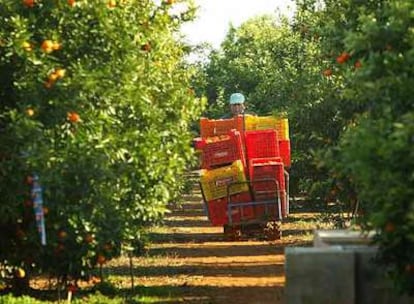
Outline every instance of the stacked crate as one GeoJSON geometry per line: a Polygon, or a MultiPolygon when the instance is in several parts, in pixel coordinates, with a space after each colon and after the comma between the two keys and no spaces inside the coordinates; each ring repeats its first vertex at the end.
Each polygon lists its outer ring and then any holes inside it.
{"type": "MultiPolygon", "coordinates": [[[[279,218],[283,218],[287,216],[289,212],[289,205],[287,188],[288,184],[286,180],[287,173],[285,168],[289,168],[291,163],[289,131],[287,118],[279,118],[272,116],[247,116],[245,124],[245,140],[249,178],[252,182],[253,199],[256,201],[267,200],[280,200],[280,210],[269,210],[271,215],[277,214],[279,218]]],[[[262,208],[258,208],[256,217],[266,213],[262,208]]]]}
{"type": "Polygon", "coordinates": [[[254,215],[252,207],[248,205],[229,211],[228,206],[229,199],[234,203],[244,203],[251,202],[252,200],[246,176],[246,160],[242,138],[242,134],[239,130],[243,129],[243,121],[242,116],[230,119],[211,120],[202,118],[200,122],[201,130],[201,138],[198,139],[196,148],[201,152],[200,157],[201,175],[200,182],[210,221],[214,226],[221,226],[227,224],[229,219],[229,213],[232,221],[239,222],[253,217],[254,215]]]}
{"type": "Polygon", "coordinates": [[[254,201],[259,202],[269,201],[275,203],[257,205],[255,209],[255,216],[258,218],[264,217],[275,218],[281,218],[285,213],[281,212],[286,208],[282,207],[281,195],[283,195],[284,184],[284,166],[280,156],[279,147],[277,144],[277,132],[271,128],[266,130],[249,131],[245,131],[246,151],[248,172],[248,176],[251,182],[251,188],[254,201]]]}
{"type": "Polygon", "coordinates": [[[289,131],[288,119],[271,116],[246,116],[245,125],[245,131],[256,130],[266,130],[271,129],[276,131],[278,136],[277,140],[277,144],[279,149],[280,156],[286,168],[290,168],[291,164],[290,142],[289,131]]]}

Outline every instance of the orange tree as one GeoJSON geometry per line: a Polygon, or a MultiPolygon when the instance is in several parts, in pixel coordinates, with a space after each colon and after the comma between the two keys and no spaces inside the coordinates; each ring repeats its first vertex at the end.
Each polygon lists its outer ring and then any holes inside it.
{"type": "Polygon", "coordinates": [[[76,279],[88,274],[88,270],[120,254],[122,243],[139,241],[143,227],[161,218],[167,202],[174,200],[182,187],[179,177],[193,157],[189,144],[191,137],[187,127],[198,115],[201,105],[194,97],[189,85],[190,72],[182,63],[184,48],[176,35],[182,23],[192,18],[194,9],[191,1],[160,1],[142,0],[106,1],[4,0],[0,5],[0,131],[0,228],[2,235],[0,242],[0,263],[9,267],[21,267],[28,273],[41,270],[50,272],[63,280],[76,279]],[[47,243],[42,247],[36,226],[31,191],[33,174],[38,175],[42,188],[47,243]]]}
{"type": "Polygon", "coordinates": [[[414,5],[410,0],[392,1],[368,1],[364,3],[352,0],[325,1],[325,5],[318,9],[314,6],[315,1],[301,1],[303,9],[317,18],[315,30],[322,38],[321,44],[324,51],[335,56],[335,77],[343,79],[343,86],[337,88],[338,97],[344,103],[337,110],[349,113],[349,123],[345,126],[338,145],[327,152],[321,153],[320,163],[328,168],[339,177],[349,181],[359,201],[361,214],[360,221],[364,229],[378,231],[375,241],[379,246],[378,260],[393,280],[399,291],[414,294],[414,262],[412,253],[414,249],[413,183],[413,146],[414,130],[413,95],[414,47],[413,43],[414,19],[413,15],[414,5]]]}

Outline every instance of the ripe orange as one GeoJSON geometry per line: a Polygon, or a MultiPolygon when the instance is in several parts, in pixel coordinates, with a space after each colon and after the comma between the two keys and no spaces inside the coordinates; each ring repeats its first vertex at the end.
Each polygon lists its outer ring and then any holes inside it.
{"type": "Polygon", "coordinates": [[[61,48],[61,44],[57,43],[58,42],[53,42],[53,44],[52,49],[55,50],[60,50],[61,48]]]}
{"type": "Polygon", "coordinates": [[[93,242],[94,239],[92,235],[88,233],[88,234],[85,235],[84,240],[85,242],[89,244],[93,242]]]}
{"type": "Polygon", "coordinates": [[[54,45],[53,41],[49,40],[44,40],[41,45],[41,49],[46,53],[51,53],[53,51],[53,47],[54,45]]]}
{"type": "Polygon", "coordinates": [[[106,260],[105,256],[104,256],[100,254],[97,256],[97,262],[99,265],[103,265],[106,261],[106,260]]]}
{"type": "Polygon", "coordinates": [[[16,278],[24,278],[26,275],[25,271],[23,271],[25,270],[21,268],[17,268],[14,273],[16,278]]]}
{"type": "Polygon", "coordinates": [[[35,113],[33,109],[32,108],[28,108],[26,111],[27,116],[32,117],[35,113]]]}
{"type": "Polygon", "coordinates": [[[358,60],[354,63],[354,67],[357,69],[362,67],[362,63],[358,60]]]}
{"type": "Polygon", "coordinates": [[[65,76],[66,72],[66,71],[67,70],[63,69],[58,68],[60,69],[56,69],[55,74],[56,74],[58,78],[63,78],[65,76]]]}
{"type": "Polygon", "coordinates": [[[91,282],[93,284],[97,284],[101,282],[101,278],[97,276],[91,276],[89,280],[89,282],[91,282]]]}
{"type": "Polygon", "coordinates": [[[52,83],[56,81],[58,79],[58,75],[54,72],[52,73],[48,76],[48,81],[52,83]]]}
{"type": "Polygon", "coordinates": [[[336,60],[339,64],[343,64],[344,63],[350,58],[350,54],[346,52],[344,52],[339,56],[338,56],[336,60]]]}
{"type": "Polygon", "coordinates": [[[331,76],[332,74],[332,70],[331,69],[327,69],[323,71],[323,75],[327,77],[331,76]]]}
{"type": "Polygon", "coordinates": [[[107,4],[107,5],[109,8],[113,8],[116,7],[116,1],[114,0],[109,0],[107,4]]]}
{"type": "Polygon", "coordinates": [[[34,7],[35,3],[35,1],[33,0],[23,0],[24,5],[28,7],[34,7]]]}
{"type": "Polygon", "coordinates": [[[75,112],[68,112],[67,115],[68,120],[73,123],[76,123],[80,121],[80,115],[75,112]]]}
{"type": "Polygon", "coordinates": [[[70,6],[72,7],[75,6],[75,0],[69,0],[67,1],[69,5],[70,6]]]}
{"type": "Polygon", "coordinates": [[[58,238],[62,240],[66,238],[68,234],[67,233],[66,231],[62,230],[58,232],[58,238]]]}
{"type": "Polygon", "coordinates": [[[22,48],[27,51],[30,52],[28,51],[32,51],[32,47],[30,43],[26,41],[22,43],[22,48]]]}

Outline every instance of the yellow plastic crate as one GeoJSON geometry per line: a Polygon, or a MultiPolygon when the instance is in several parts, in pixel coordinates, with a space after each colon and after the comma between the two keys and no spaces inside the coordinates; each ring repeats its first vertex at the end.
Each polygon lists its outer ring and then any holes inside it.
{"type": "Polygon", "coordinates": [[[289,126],[287,118],[280,118],[272,116],[246,116],[245,125],[245,130],[260,130],[273,129],[277,131],[279,140],[289,140],[289,126]]]}
{"type": "MultiPolygon", "coordinates": [[[[237,160],[230,165],[210,170],[201,170],[201,176],[200,180],[203,193],[206,201],[209,201],[221,198],[227,197],[227,189],[229,184],[235,182],[246,182],[246,177],[244,167],[240,160],[237,160]]],[[[230,187],[230,194],[232,195],[238,193],[250,191],[247,183],[242,183],[240,184],[236,184],[230,187]]]]}

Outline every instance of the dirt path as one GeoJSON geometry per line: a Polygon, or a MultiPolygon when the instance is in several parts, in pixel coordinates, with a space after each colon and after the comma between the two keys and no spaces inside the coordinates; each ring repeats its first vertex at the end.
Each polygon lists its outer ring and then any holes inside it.
{"type": "Polygon", "coordinates": [[[233,242],[226,241],[223,236],[222,227],[212,227],[204,213],[200,190],[196,187],[191,193],[185,197],[185,202],[180,206],[171,207],[171,212],[166,219],[166,227],[158,228],[152,232],[153,242],[146,257],[134,262],[139,275],[138,284],[145,286],[158,287],[168,291],[175,303],[199,303],[222,304],[259,303],[283,303],[283,292],[285,280],[284,273],[284,246],[297,246],[309,243],[310,237],[309,231],[303,229],[310,225],[301,217],[296,220],[293,216],[288,223],[283,224],[284,234],[281,240],[271,242],[256,240],[233,242]]]}

